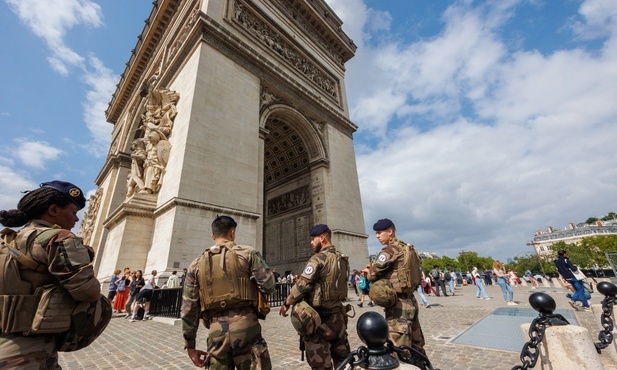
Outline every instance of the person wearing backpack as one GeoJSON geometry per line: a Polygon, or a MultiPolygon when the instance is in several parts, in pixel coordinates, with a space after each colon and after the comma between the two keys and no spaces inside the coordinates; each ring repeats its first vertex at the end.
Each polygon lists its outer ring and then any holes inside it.
{"type": "Polygon", "coordinates": [[[384,294],[378,300],[378,296],[373,297],[377,303],[385,309],[385,317],[389,327],[389,339],[397,346],[409,346],[421,353],[425,354],[424,348],[425,340],[418,317],[419,307],[416,299],[413,293],[421,283],[422,277],[420,266],[420,257],[413,246],[398,239],[395,234],[395,224],[387,218],[378,220],[373,226],[378,240],[383,246],[369,272],[368,280],[374,282],[374,286],[380,288],[376,293],[384,294]],[[394,292],[393,302],[388,298],[392,296],[394,292]]]}
{"type": "Polygon", "coordinates": [[[443,273],[436,264],[434,267],[431,271],[430,273],[431,277],[434,282],[436,293],[437,291],[437,296],[440,296],[439,291],[440,287],[442,289],[443,295],[447,297],[448,295],[446,291],[445,282],[445,278],[443,273]]]}
{"type": "Polygon", "coordinates": [[[326,224],[318,224],[309,230],[310,246],[315,253],[308,261],[301,275],[292,288],[289,295],[278,313],[285,317],[291,305],[294,306],[291,312],[291,318],[292,324],[300,336],[306,352],[307,361],[312,369],[328,369],[337,368],[347,357],[351,353],[347,332],[347,311],[351,309],[351,305],[344,305],[348,291],[346,284],[349,268],[348,256],[341,253],[331,242],[332,232],[326,224]],[[303,320],[302,312],[313,311],[312,320],[303,320]]]}
{"type": "Polygon", "coordinates": [[[188,356],[195,366],[211,369],[228,369],[235,368],[239,370],[259,369],[268,370],[272,368],[267,344],[262,335],[262,329],[258,319],[264,319],[266,314],[259,304],[264,301],[262,294],[272,294],[275,289],[274,275],[260,253],[251,246],[235,244],[237,222],[230,216],[217,216],[211,225],[214,245],[208,248],[190,264],[185,277],[183,295],[181,316],[183,335],[188,356]],[[207,351],[196,349],[196,339],[201,319],[208,330],[207,351]]]}
{"type": "Polygon", "coordinates": [[[368,306],[373,307],[374,303],[370,296],[370,282],[369,282],[367,277],[369,272],[365,269],[366,270],[362,270],[362,274],[360,276],[360,280],[359,287],[361,291],[360,303],[358,303],[358,306],[362,308],[365,296],[369,297],[369,301],[368,306]]]}
{"type": "Polygon", "coordinates": [[[111,305],[105,296],[101,294],[101,286],[94,273],[93,264],[94,252],[92,248],[83,244],[82,238],[78,237],[70,231],[78,220],[77,212],[85,207],[86,200],[81,189],[72,183],[56,180],[40,184],[39,188],[27,192],[18,203],[16,209],[0,211],[0,223],[6,227],[0,233],[0,300],[4,303],[0,315],[0,363],[2,368],[30,368],[53,369],[60,368],[58,361],[58,351],[71,351],[86,347],[104,330],[112,316],[111,305]],[[72,325],[76,314],[80,315],[82,325],[72,325]],[[13,226],[21,229],[17,231],[12,230],[13,226]],[[83,320],[84,311],[88,318],[83,320]]]}
{"type": "Polygon", "coordinates": [[[448,268],[444,273],[444,277],[446,282],[448,283],[450,292],[453,297],[455,294],[455,288],[457,276],[455,272],[453,272],[451,268],[448,268]]]}

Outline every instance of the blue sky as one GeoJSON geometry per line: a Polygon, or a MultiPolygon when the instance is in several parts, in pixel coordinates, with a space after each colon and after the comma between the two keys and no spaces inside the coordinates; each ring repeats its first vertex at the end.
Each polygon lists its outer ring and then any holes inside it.
{"type": "MultiPolygon", "coordinates": [[[[359,47],[355,57],[347,65],[346,83],[352,121],[360,127],[354,138],[366,227],[371,253],[379,248],[370,228],[377,219],[389,216],[397,225],[399,237],[423,250],[454,257],[463,249],[502,259],[532,250],[526,244],[537,229],[560,228],[617,210],[617,172],[615,146],[617,127],[617,0],[444,1],[326,0],[344,22],[343,28],[359,47]]],[[[110,141],[111,125],[105,122],[104,112],[151,8],[151,1],[35,0],[3,0],[0,5],[4,43],[0,67],[5,88],[0,92],[0,209],[13,209],[22,192],[54,177],[74,182],[90,193],[95,191],[94,181],[103,163],[110,141]]]]}

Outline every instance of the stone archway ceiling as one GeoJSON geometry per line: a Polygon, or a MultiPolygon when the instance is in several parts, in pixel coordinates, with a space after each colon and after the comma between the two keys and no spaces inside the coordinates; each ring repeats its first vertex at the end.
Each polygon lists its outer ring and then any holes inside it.
{"type": "Polygon", "coordinates": [[[284,121],[274,117],[267,122],[266,128],[269,132],[265,138],[264,169],[264,177],[266,187],[276,184],[282,180],[287,179],[299,173],[308,172],[309,159],[305,145],[297,131],[290,125],[284,121]]]}

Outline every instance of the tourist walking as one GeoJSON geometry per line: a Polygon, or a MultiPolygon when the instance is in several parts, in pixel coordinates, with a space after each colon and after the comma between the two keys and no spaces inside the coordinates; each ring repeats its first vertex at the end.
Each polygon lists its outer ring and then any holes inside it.
{"type": "Polygon", "coordinates": [[[519,305],[513,301],[514,293],[508,281],[509,277],[505,270],[505,265],[499,261],[493,261],[493,273],[497,279],[497,284],[501,287],[503,296],[508,305],[519,305]]]}
{"type": "Polygon", "coordinates": [[[453,272],[451,268],[448,268],[446,272],[444,272],[444,276],[446,281],[448,282],[449,288],[451,295],[455,296],[455,288],[456,284],[457,276],[455,272],[453,272]]]}
{"type": "Polygon", "coordinates": [[[428,308],[430,305],[424,293],[424,288],[423,288],[426,283],[425,279],[427,278],[421,268],[421,272],[422,278],[421,284],[417,287],[417,292],[420,297],[422,306],[426,308],[428,308]]]}
{"type": "Polygon", "coordinates": [[[484,286],[482,277],[481,276],[477,267],[473,267],[472,272],[472,276],[476,285],[477,289],[476,290],[476,298],[481,299],[490,300],[490,298],[487,294],[484,286]]]}
{"type": "Polygon", "coordinates": [[[575,291],[571,296],[569,303],[573,308],[578,310],[578,307],[575,302],[580,301],[582,305],[582,309],[585,311],[590,311],[591,309],[587,300],[584,286],[581,280],[575,276],[575,273],[580,273],[579,268],[571,263],[565,250],[558,250],[558,257],[554,262],[560,275],[570,284],[571,284],[575,291]]]}
{"type": "Polygon", "coordinates": [[[446,291],[445,282],[445,278],[443,273],[440,268],[436,265],[433,266],[435,267],[431,270],[430,274],[435,284],[436,295],[439,296],[439,289],[441,288],[443,295],[447,297],[448,295],[446,291]]]}

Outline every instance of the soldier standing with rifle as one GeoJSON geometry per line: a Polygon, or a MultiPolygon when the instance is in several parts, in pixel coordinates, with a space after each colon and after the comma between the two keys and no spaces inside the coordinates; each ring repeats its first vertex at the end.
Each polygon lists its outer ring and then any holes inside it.
{"type": "Polygon", "coordinates": [[[378,240],[384,246],[378,255],[375,262],[371,267],[369,273],[369,280],[375,282],[371,288],[371,296],[377,304],[385,308],[385,316],[389,326],[389,336],[395,346],[409,346],[424,354],[424,338],[418,318],[418,304],[413,294],[421,281],[420,259],[414,247],[396,238],[394,222],[386,218],[378,221],[373,225],[378,240]]]}
{"type": "Polygon", "coordinates": [[[216,243],[193,261],[188,269],[184,284],[182,310],[181,314],[185,344],[189,357],[196,366],[212,369],[228,369],[235,368],[239,370],[259,369],[268,370],[272,368],[266,341],[263,339],[258,318],[264,318],[269,308],[265,311],[261,311],[263,299],[261,293],[269,294],[274,291],[275,283],[273,274],[260,254],[253,247],[234,244],[237,223],[229,216],[218,216],[212,223],[212,238],[216,243]],[[200,318],[209,330],[207,341],[208,352],[196,349],[196,336],[200,318]]]}
{"type": "Polygon", "coordinates": [[[307,360],[312,369],[331,369],[338,366],[350,353],[350,347],[347,335],[347,307],[342,305],[347,296],[347,282],[349,274],[349,268],[348,257],[341,254],[331,242],[331,231],[327,225],[320,224],[313,227],[310,231],[310,244],[315,253],[309,260],[299,279],[292,288],[289,296],[279,312],[281,316],[286,316],[290,306],[294,305],[292,312],[292,324],[301,336],[301,349],[303,342],[307,355],[307,360]]]}

